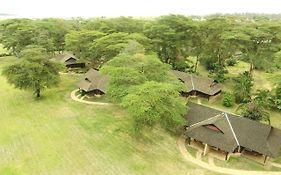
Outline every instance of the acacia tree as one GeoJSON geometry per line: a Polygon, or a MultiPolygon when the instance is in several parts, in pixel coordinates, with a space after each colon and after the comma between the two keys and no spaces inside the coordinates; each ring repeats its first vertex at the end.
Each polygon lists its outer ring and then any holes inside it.
{"type": "Polygon", "coordinates": [[[57,85],[60,81],[59,74],[60,65],[54,62],[48,61],[50,60],[46,58],[48,53],[40,52],[37,49],[37,55],[35,50],[30,49],[29,51],[27,50],[24,52],[23,59],[18,63],[5,67],[2,73],[7,79],[9,83],[20,89],[29,90],[33,91],[36,95],[37,99],[41,95],[41,91],[47,88],[49,88],[57,85]],[[32,56],[33,57],[27,57],[25,56],[32,56]]]}
{"type": "Polygon", "coordinates": [[[139,134],[145,126],[151,127],[158,123],[169,131],[174,131],[177,126],[184,123],[184,119],[182,117],[186,112],[186,107],[185,102],[179,95],[179,91],[181,87],[179,82],[174,75],[170,73],[170,66],[161,62],[155,55],[145,55],[143,48],[135,42],[129,44],[129,48],[125,48],[123,52],[116,57],[109,61],[102,67],[101,71],[110,75],[110,80],[108,90],[109,97],[116,102],[122,102],[121,104],[132,114],[135,133],[139,134]]]}
{"type": "Polygon", "coordinates": [[[195,27],[194,23],[191,19],[181,15],[168,15],[166,16],[162,16],[153,21],[146,25],[144,31],[146,36],[151,39],[154,47],[154,51],[157,53],[159,58],[165,63],[172,64],[170,65],[174,66],[176,62],[182,60],[187,56],[188,47],[192,46],[191,45],[191,35],[195,27]]]}
{"type": "Polygon", "coordinates": [[[135,87],[131,89],[130,93],[122,100],[122,104],[129,112],[133,118],[133,123],[134,129],[136,134],[139,134],[144,127],[152,128],[156,124],[160,124],[164,128],[170,131],[174,131],[179,126],[183,125],[185,122],[184,118],[182,117],[187,111],[186,105],[184,100],[179,97],[178,89],[174,85],[166,83],[157,83],[159,82],[148,81],[141,85],[135,87]]]}
{"type": "MultiPolygon", "coordinates": [[[[131,54],[125,52],[125,53],[120,54],[116,57],[106,63],[100,70],[105,73],[110,75],[110,83],[108,89],[108,94],[112,99],[114,101],[120,102],[122,98],[128,94],[131,87],[142,84],[146,81],[167,82],[172,81],[172,77],[169,72],[170,69],[168,65],[161,62],[156,56],[152,55],[144,55],[144,53],[134,53],[130,51],[131,54]]],[[[126,52],[129,49],[125,49],[126,52]]]]}
{"type": "Polygon", "coordinates": [[[83,30],[79,31],[72,31],[66,35],[65,40],[65,47],[68,51],[72,51],[73,53],[79,57],[86,59],[91,57],[92,50],[90,48],[96,39],[103,37],[106,34],[97,31],[83,30]]]}
{"type": "Polygon", "coordinates": [[[6,20],[0,24],[0,30],[1,34],[0,36],[1,42],[5,48],[12,52],[15,56],[20,56],[19,54],[26,46],[31,45],[37,45],[46,49],[48,52],[61,51],[64,49],[64,38],[70,27],[65,20],[59,19],[42,19],[38,20],[22,19],[9,19],[11,20],[6,20]]]}
{"type": "Polygon", "coordinates": [[[32,44],[32,39],[34,36],[34,28],[30,25],[33,21],[26,19],[11,19],[5,21],[1,23],[1,34],[0,36],[1,42],[5,48],[14,54],[14,55],[19,56],[19,54],[23,49],[26,46],[32,44]]]}
{"type": "Polygon", "coordinates": [[[92,47],[90,49],[92,55],[91,55],[94,60],[92,61],[96,61],[105,62],[113,58],[123,51],[128,45],[129,41],[133,40],[136,41],[142,45],[148,53],[151,49],[150,41],[148,38],[141,34],[135,33],[131,34],[125,33],[113,33],[100,38],[96,40],[92,43],[92,47]]]}
{"type": "Polygon", "coordinates": [[[233,46],[227,39],[228,36],[233,34],[232,33],[228,33],[233,30],[233,29],[236,24],[236,18],[231,16],[230,17],[222,16],[211,16],[206,19],[206,21],[203,21],[201,25],[201,29],[203,32],[203,36],[204,44],[203,42],[201,57],[202,57],[201,61],[205,66],[208,70],[213,69],[212,65],[215,63],[219,65],[220,67],[224,67],[225,65],[225,60],[231,57],[234,53],[236,51],[233,46]]]}
{"type": "Polygon", "coordinates": [[[141,19],[137,19],[130,17],[118,17],[116,18],[94,18],[87,20],[86,19],[82,25],[82,27],[83,29],[100,31],[101,32],[108,34],[116,33],[120,32],[131,33],[142,33],[144,24],[146,21],[141,19]]]}
{"type": "Polygon", "coordinates": [[[272,61],[274,57],[274,55],[280,48],[280,41],[281,37],[280,36],[281,26],[280,22],[265,20],[256,20],[254,21],[246,21],[242,29],[243,33],[248,36],[248,39],[244,42],[242,50],[243,54],[246,59],[250,64],[250,72],[252,72],[254,68],[261,69],[266,69],[271,68],[274,62],[275,61],[272,61]]]}

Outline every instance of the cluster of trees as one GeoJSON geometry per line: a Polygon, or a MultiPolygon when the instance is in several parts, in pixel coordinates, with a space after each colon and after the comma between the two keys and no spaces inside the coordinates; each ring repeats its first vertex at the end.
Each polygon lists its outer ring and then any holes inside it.
{"type": "Polygon", "coordinates": [[[147,52],[155,52],[162,61],[171,65],[175,69],[196,72],[198,63],[201,62],[207,69],[212,71],[212,75],[219,81],[223,81],[226,72],[224,68],[228,60],[238,57],[247,61],[251,64],[249,71],[255,68],[260,69],[267,69],[275,67],[279,64],[280,54],[275,54],[281,49],[280,42],[281,22],[278,18],[276,20],[264,18],[249,18],[239,15],[235,16],[225,15],[227,16],[215,15],[202,18],[193,18],[180,15],[169,15],[151,19],[135,19],[130,17],[82,19],[78,18],[70,20],[54,19],[31,20],[29,19],[11,19],[0,22],[0,37],[1,43],[15,55],[20,56],[20,52],[28,45],[37,45],[44,48],[49,52],[68,50],[80,57],[88,60],[94,64],[99,65],[111,59],[120,53],[126,46],[129,40],[134,40],[142,44],[145,48],[147,52]],[[186,57],[191,56],[196,57],[197,61],[191,62],[186,57]]]}
{"type": "Polygon", "coordinates": [[[262,121],[267,121],[270,125],[270,115],[269,110],[274,109],[280,109],[281,85],[279,85],[271,91],[263,89],[258,89],[254,94],[252,89],[253,85],[252,75],[247,71],[238,75],[234,80],[235,84],[234,85],[234,92],[224,92],[222,102],[224,106],[229,107],[233,106],[235,102],[239,105],[237,109],[241,114],[242,116],[253,120],[262,121]]]}
{"type": "MultiPolygon", "coordinates": [[[[155,116],[151,109],[160,110],[152,104],[144,108],[139,108],[133,104],[138,104],[137,100],[145,101],[146,96],[141,96],[142,93],[147,92],[147,97],[152,97],[158,93],[159,99],[150,102],[159,103],[167,102],[170,106],[163,104],[161,110],[167,112],[164,107],[171,108],[170,111],[174,111],[172,104],[177,104],[176,87],[171,85],[175,80],[168,75],[168,65],[177,70],[183,71],[196,72],[199,62],[210,71],[210,75],[218,82],[223,82],[227,73],[226,66],[234,66],[239,58],[250,63],[249,71],[240,75],[234,80],[236,85],[233,93],[225,93],[223,103],[227,106],[231,106],[235,102],[239,104],[244,104],[244,117],[261,119],[256,113],[263,113],[270,108],[281,108],[280,95],[280,85],[272,93],[261,90],[252,95],[252,84],[251,73],[253,69],[270,70],[281,68],[281,34],[281,20],[264,17],[250,17],[242,15],[216,15],[204,17],[188,17],[180,15],[168,15],[150,19],[135,19],[130,17],[85,19],[77,18],[69,20],[57,19],[42,19],[38,20],[22,19],[8,19],[0,22],[0,43],[13,54],[19,57],[37,58],[42,49],[48,56],[63,51],[70,51],[79,57],[90,62],[92,67],[99,67],[103,65],[102,70],[112,76],[109,92],[111,99],[120,102],[132,112],[136,119],[141,118],[144,123],[154,124],[156,120],[161,120],[166,117],[159,110],[160,116],[155,116]],[[28,48],[33,48],[34,53],[30,52],[26,53],[28,48]],[[265,98],[265,93],[270,94],[270,100],[265,98]],[[145,115],[151,115],[151,121],[145,118],[145,115]],[[257,112],[255,106],[261,106],[257,112]],[[195,61],[188,58],[195,57],[195,61]],[[149,89],[155,87],[155,91],[149,89]],[[264,100],[268,100],[265,105],[264,100]]],[[[29,84],[24,81],[26,85],[16,84],[16,79],[21,76],[12,77],[12,68],[4,71],[10,82],[21,88],[31,88],[40,93],[39,89],[50,86],[50,84],[42,80],[42,85],[29,84]]],[[[34,61],[25,58],[21,65],[32,66],[26,63],[34,61]]],[[[183,110],[179,108],[175,115],[181,114],[183,110]]],[[[174,121],[164,121],[168,123],[172,125],[174,121]]],[[[41,64],[42,59],[36,61],[41,64]]],[[[54,78],[53,85],[57,82],[54,78]]],[[[135,128],[141,129],[142,125],[135,128]]],[[[50,65],[44,61],[44,65],[50,65]]],[[[177,117],[176,121],[180,121],[177,117]]]]}
{"type": "Polygon", "coordinates": [[[144,128],[152,128],[153,126],[158,124],[169,131],[176,131],[177,127],[182,126],[185,122],[183,116],[187,111],[185,102],[179,95],[179,90],[182,86],[175,76],[170,73],[170,66],[161,62],[155,54],[146,55],[141,45],[134,41],[131,41],[124,51],[105,64],[101,69],[101,71],[111,76],[107,94],[110,98],[112,100],[119,103],[128,110],[132,117],[134,133],[138,136],[144,128]]]}
{"type": "Polygon", "coordinates": [[[35,45],[44,48],[49,52],[62,51],[64,50],[65,39],[65,35],[69,32],[69,24],[65,20],[59,19],[44,19],[40,20],[22,19],[11,19],[7,20],[1,21],[0,32],[0,41],[3,46],[15,55],[19,57],[22,50],[31,45],[35,45]]]}

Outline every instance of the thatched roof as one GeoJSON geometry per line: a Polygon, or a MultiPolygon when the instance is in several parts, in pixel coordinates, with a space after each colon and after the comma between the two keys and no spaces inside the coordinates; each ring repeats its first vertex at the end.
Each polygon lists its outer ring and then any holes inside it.
{"type": "Polygon", "coordinates": [[[91,69],[77,82],[77,86],[81,89],[87,92],[89,92],[95,90],[99,90],[105,93],[106,93],[107,87],[109,81],[109,77],[108,75],[104,75],[98,71],[93,69],[91,69]]]}
{"type": "Polygon", "coordinates": [[[272,127],[272,126],[264,124],[251,120],[237,116],[233,114],[227,113],[211,108],[193,103],[189,103],[189,112],[186,117],[188,121],[189,127],[185,134],[188,136],[196,139],[215,147],[219,148],[228,152],[233,152],[239,146],[252,150],[261,154],[270,156],[271,157],[276,157],[281,147],[281,130],[272,127]]]}
{"type": "Polygon", "coordinates": [[[196,91],[209,95],[214,95],[222,90],[222,85],[218,83],[216,83],[213,79],[206,77],[199,76],[178,71],[174,70],[172,71],[174,74],[174,75],[184,83],[186,87],[186,92],[196,91]]]}
{"type": "Polygon", "coordinates": [[[77,58],[73,55],[68,53],[61,53],[63,54],[59,54],[54,57],[53,60],[61,63],[67,64],[69,60],[73,60],[76,61],[79,59],[77,58]]]}

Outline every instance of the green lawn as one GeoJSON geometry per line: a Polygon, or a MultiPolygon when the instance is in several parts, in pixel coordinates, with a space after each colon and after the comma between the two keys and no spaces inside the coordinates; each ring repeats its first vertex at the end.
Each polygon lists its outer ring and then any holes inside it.
{"type": "MultiPolygon", "coordinates": [[[[209,172],[194,165],[190,164],[183,159],[177,148],[177,136],[172,136],[160,129],[155,129],[151,132],[146,132],[145,136],[139,140],[134,139],[129,133],[130,127],[129,122],[130,118],[120,107],[116,106],[106,107],[82,104],[72,101],[69,94],[74,88],[74,83],[78,78],[73,75],[63,75],[61,83],[59,87],[43,92],[43,97],[39,100],[34,99],[34,95],[30,92],[23,91],[15,89],[6,83],[4,77],[0,76],[0,121],[1,125],[0,130],[0,175],[60,174],[59,175],[65,174],[69,175],[74,174],[93,174],[97,175],[112,174],[149,174],[153,175],[174,174],[182,175],[191,174],[210,174],[209,172]]],[[[14,58],[1,58],[0,62],[6,65],[17,60],[14,58]]]]}
{"type": "Polygon", "coordinates": [[[0,54],[4,53],[8,53],[9,52],[5,49],[4,49],[2,44],[0,44],[0,54]]]}
{"type": "Polygon", "coordinates": [[[236,169],[248,170],[265,171],[280,171],[281,169],[279,168],[274,167],[264,166],[260,163],[253,161],[244,157],[230,157],[228,161],[226,162],[221,160],[215,159],[214,160],[214,161],[217,166],[221,166],[236,169]]]}

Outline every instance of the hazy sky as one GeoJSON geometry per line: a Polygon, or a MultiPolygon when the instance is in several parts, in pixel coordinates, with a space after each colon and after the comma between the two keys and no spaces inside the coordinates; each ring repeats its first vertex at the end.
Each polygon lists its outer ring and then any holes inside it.
{"type": "Polygon", "coordinates": [[[168,14],[199,15],[205,15],[215,13],[240,13],[244,12],[267,13],[281,13],[281,0],[0,0],[0,14],[3,13],[14,14],[19,17],[78,17],[113,16],[156,16],[168,14]]]}

